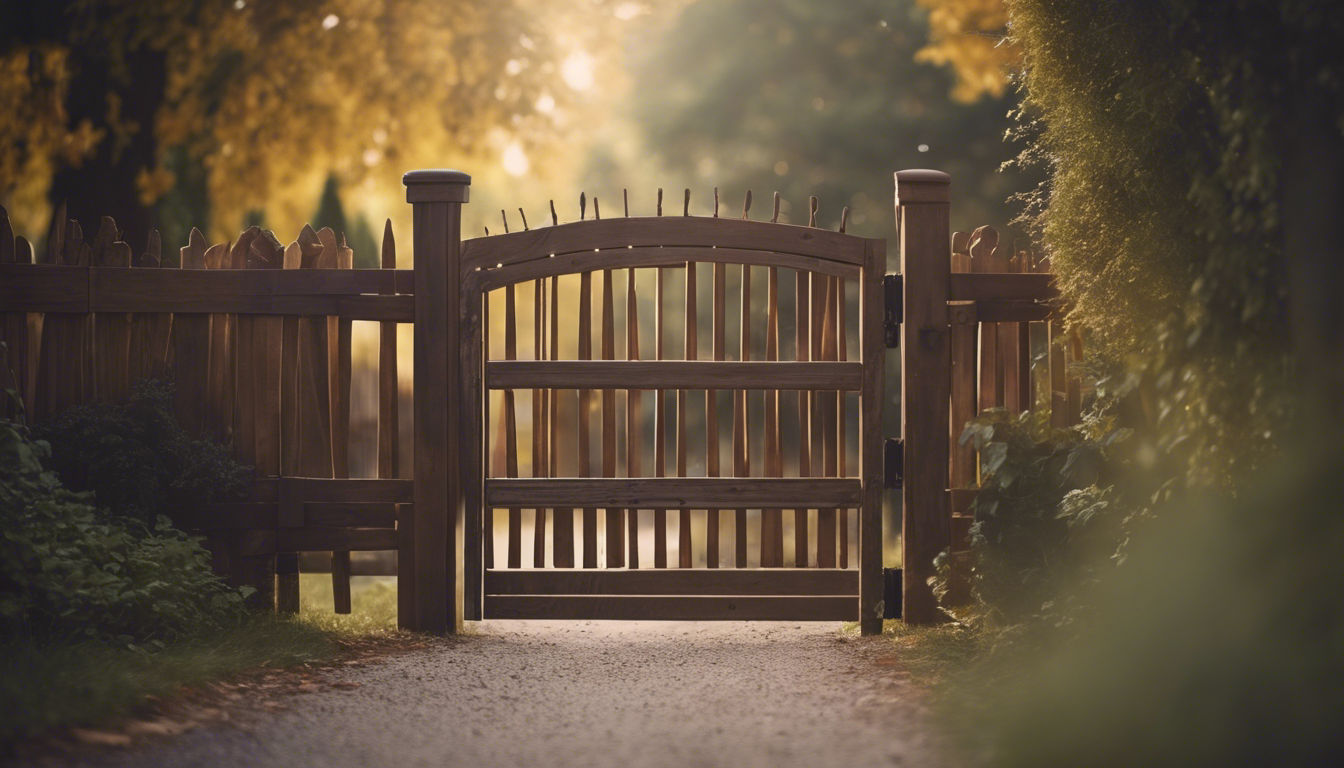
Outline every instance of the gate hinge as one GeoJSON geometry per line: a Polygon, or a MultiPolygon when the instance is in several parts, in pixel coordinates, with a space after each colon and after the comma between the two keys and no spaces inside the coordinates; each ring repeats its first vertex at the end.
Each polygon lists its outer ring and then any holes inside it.
{"type": "Polygon", "coordinates": [[[887,348],[892,349],[899,347],[900,331],[900,326],[903,320],[903,276],[899,274],[889,274],[884,276],[884,303],[885,307],[884,320],[885,344],[887,348]]]}
{"type": "Polygon", "coordinates": [[[884,445],[884,485],[886,489],[897,490],[903,488],[904,447],[903,440],[899,438],[886,438],[884,445]]]}
{"type": "Polygon", "coordinates": [[[899,568],[883,568],[883,619],[900,619],[902,612],[902,583],[903,571],[899,568]]]}

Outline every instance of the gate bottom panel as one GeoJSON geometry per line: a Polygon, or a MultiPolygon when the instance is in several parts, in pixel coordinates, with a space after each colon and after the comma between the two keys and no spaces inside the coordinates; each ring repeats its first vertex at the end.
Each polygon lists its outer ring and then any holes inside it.
{"type": "Polygon", "coordinates": [[[856,621],[859,617],[858,598],[852,595],[826,596],[676,596],[654,595],[486,595],[484,599],[484,619],[656,620],[856,621]]]}

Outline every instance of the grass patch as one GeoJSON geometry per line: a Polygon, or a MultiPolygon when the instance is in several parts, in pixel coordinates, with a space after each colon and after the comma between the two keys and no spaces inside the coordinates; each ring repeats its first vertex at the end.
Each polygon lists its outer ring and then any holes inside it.
{"type": "Polygon", "coordinates": [[[338,616],[333,613],[330,575],[301,575],[301,613],[296,617],[257,614],[239,626],[204,637],[185,640],[156,651],[93,642],[41,645],[21,641],[0,643],[0,746],[34,738],[66,726],[93,726],[135,710],[150,696],[165,697],[185,686],[197,686],[260,667],[283,668],[306,663],[320,663],[335,658],[344,643],[354,639],[396,635],[396,580],[377,577],[357,577],[352,580],[352,615],[338,616]]]}

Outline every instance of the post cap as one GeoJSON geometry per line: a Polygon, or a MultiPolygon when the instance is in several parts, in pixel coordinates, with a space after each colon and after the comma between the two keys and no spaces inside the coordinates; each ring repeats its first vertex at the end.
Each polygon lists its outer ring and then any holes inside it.
{"type": "Polygon", "coordinates": [[[411,171],[404,174],[403,183],[407,188],[407,201],[411,203],[422,202],[455,202],[464,203],[468,202],[471,177],[464,172],[447,169],[424,169],[411,171]]]}
{"type": "Polygon", "coordinates": [[[950,175],[940,171],[927,169],[909,169],[896,172],[895,179],[897,203],[901,205],[927,203],[950,203],[950,175]]]}

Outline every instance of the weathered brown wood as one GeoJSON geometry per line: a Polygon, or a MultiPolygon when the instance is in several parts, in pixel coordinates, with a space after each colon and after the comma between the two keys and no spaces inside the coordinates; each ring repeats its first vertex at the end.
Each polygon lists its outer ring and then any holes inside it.
{"type": "MultiPolygon", "coordinates": [[[[796,273],[795,304],[795,359],[800,362],[811,361],[810,315],[811,273],[799,269],[796,273]]],[[[811,476],[810,393],[804,390],[797,391],[799,436],[798,477],[811,476]]],[[[795,567],[807,568],[809,564],[809,509],[797,507],[794,511],[794,549],[795,567]]]]}
{"type": "MultiPolygon", "coordinates": [[[[666,391],[659,387],[655,392],[655,432],[654,436],[655,452],[655,477],[666,477],[666,391]]],[[[662,267],[656,270],[655,301],[655,357],[659,362],[665,359],[664,319],[665,271],[662,267]]],[[[668,551],[666,509],[655,508],[653,512],[654,524],[654,568],[666,568],[668,551]]]]}
{"type": "MultiPolygon", "coordinates": [[[[236,362],[234,356],[237,339],[236,318],[226,314],[210,314],[210,338],[208,371],[207,411],[211,428],[223,440],[233,443],[236,362]]],[[[229,268],[229,244],[217,243],[209,247],[205,253],[206,269],[213,271],[229,268]]],[[[251,453],[249,445],[246,453],[251,453]]]]}
{"type": "Polygon", "coordinates": [[[868,243],[863,275],[859,285],[859,340],[861,361],[865,368],[865,380],[859,403],[859,474],[862,484],[863,503],[859,509],[859,528],[858,554],[860,577],[860,631],[866,635],[880,634],[884,612],[883,553],[883,491],[884,487],[883,418],[885,383],[885,344],[883,320],[884,294],[883,288],[886,260],[886,241],[876,240],[868,243]]]}
{"type": "Polygon", "coordinates": [[[319,502],[304,504],[304,520],[306,526],[315,527],[396,528],[396,503],[391,502],[351,503],[329,502],[319,502]]]}
{"type": "MultiPolygon", "coordinates": [[[[847,466],[847,445],[846,396],[844,392],[836,392],[836,404],[837,476],[844,477],[848,475],[847,466]]],[[[841,361],[847,361],[846,302],[845,280],[836,279],[837,305],[837,358],[841,361]]],[[[838,543],[839,549],[838,564],[839,568],[849,568],[848,509],[837,509],[838,543]]]]}
{"type": "MultiPolygon", "coordinates": [[[[333,476],[337,478],[349,478],[349,451],[352,321],[346,318],[328,317],[329,371],[333,476]]],[[[350,552],[342,550],[332,552],[332,571],[335,614],[350,614],[350,552]]],[[[347,270],[353,269],[353,252],[340,241],[330,236],[331,230],[325,228],[320,234],[327,233],[329,238],[323,240],[324,262],[334,261],[336,269],[347,270]],[[334,256],[329,256],[324,252],[328,249],[334,250],[334,256]]],[[[240,326],[253,318],[239,317],[240,326]]]]}
{"type": "Polygon", "coordinates": [[[859,593],[859,574],[854,570],[816,569],[780,571],[771,569],[730,569],[715,572],[703,569],[587,571],[580,569],[566,570],[546,570],[490,571],[486,573],[485,587],[487,595],[702,595],[851,596],[857,598],[859,593]]]}
{"type": "Polygon", "coordinates": [[[527,506],[538,504],[545,506],[566,501],[581,506],[650,509],[703,509],[712,507],[754,509],[765,507],[806,506],[857,507],[861,502],[861,481],[851,478],[619,478],[489,479],[486,484],[485,497],[487,506],[502,507],[512,505],[527,506]]]}
{"type": "MultiPolygon", "coordinates": [[[[1020,323],[998,322],[1000,364],[1003,371],[1003,405],[1012,412],[1020,412],[1022,372],[1020,323]]],[[[1017,273],[1017,258],[1012,254],[1010,244],[1001,241],[995,252],[995,266],[1003,272],[1017,273]]]]}
{"type": "Polygon", "coordinates": [[[556,387],[612,390],[619,389],[700,389],[733,390],[786,388],[812,390],[829,389],[834,403],[834,390],[858,391],[862,382],[862,366],[855,362],[813,362],[809,363],[753,361],[586,361],[581,358],[577,361],[491,361],[486,364],[488,385],[492,389],[528,388],[548,384],[556,387]]]}
{"type": "MultiPolygon", "coordinates": [[[[216,325],[229,336],[224,353],[228,356],[221,374],[226,378],[219,385],[230,392],[229,430],[232,435],[235,452],[240,458],[255,465],[257,415],[254,400],[254,387],[256,370],[260,362],[256,354],[255,344],[258,327],[258,318],[245,316],[226,317],[218,323],[212,316],[212,342],[216,325]]],[[[219,269],[246,269],[252,241],[260,234],[260,229],[254,226],[242,233],[220,260],[219,269]]]]}
{"type": "MultiPolygon", "coordinates": [[[[280,396],[280,475],[294,476],[299,474],[300,453],[299,372],[298,334],[299,318],[291,316],[281,319],[280,396]]],[[[276,610],[281,613],[297,613],[299,609],[299,570],[297,554],[292,552],[276,552],[276,610]]],[[[283,270],[299,270],[302,266],[302,247],[296,240],[284,249],[281,266],[283,270]]],[[[294,519],[292,509],[288,520],[283,514],[279,525],[302,526],[302,518],[294,519]]]]}
{"type": "MultiPolygon", "coordinates": [[[[950,388],[951,405],[949,470],[952,487],[965,487],[976,480],[976,460],[973,446],[960,444],[959,438],[967,423],[975,416],[978,396],[976,375],[979,364],[977,344],[978,320],[977,303],[949,303],[949,311],[952,376],[950,388]]],[[[969,272],[972,268],[972,258],[968,252],[954,252],[951,257],[951,269],[953,274],[969,272]]]]}
{"type": "MultiPolygon", "coordinates": [[[[557,567],[574,567],[574,510],[572,506],[552,509],[553,527],[553,564],[557,567]]],[[[549,454],[550,466],[549,477],[560,477],[559,457],[560,453],[559,390],[550,388],[550,424],[548,432],[550,443],[549,454]]],[[[550,360],[559,359],[559,277],[551,278],[550,328],[550,360]]]]}
{"type": "MultiPolygon", "coordinates": [[[[782,477],[782,454],[780,446],[779,421],[779,390],[767,389],[764,394],[764,423],[763,468],[765,477],[782,477]]],[[[778,508],[761,509],[761,535],[759,561],[762,567],[783,567],[783,540],[782,511],[778,508]]],[[[766,348],[765,361],[779,361],[778,269],[772,266],[768,269],[767,284],[766,348]]]]}
{"type": "Polygon", "coordinates": [[[529,231],[471,240],[464,244],[463,266],[466,270],[485,269],[571,253],[607,249],[624,249],[628,246],[669,247],[737,248],[795,254],[854,265],[861,264],[863,252],[862,239],[824,230],[748,220],[684,216],[672,218],[615,218],[597,221],[577,222],[529,231]]]}
{"type": "MultiPolygon", "coordinates": [[[[626,477],[639,477],[643,476],[642,461],[643,444],[642,429],[642,391],[630,389],[627,393],[626,426],[626,477]]],[[[626,318],[626,356],[628,360],[640,360],[638,304],[636,290],[636,271],[630,268],[627,273],[626,318]]],[[[639,568],[639,510],[631,510],[629,519],[627,565],[632,569],[639,568]]]]}
{"type": "Polygon", "coordinates": [[[581,251],[469,273],[465,279],[473,281],[482,289],[492,289],[503,285],[547,277],[620,267],[660,268],[679,267],[688,261],[767,266],[807,270],[836,277],[853,278],[859,273],[856,265],[772,251],[734,248],[680,247],[634,247],[594,251],[581,251]]]}
{"type": "MultiPolygon", "coordinates": [[[[175,387],[179,420],[189,429],[197,432],[206,426],[207,397],[210,371],[211,318],[207,315],[174,315],[173,327],[175,387]]],[[[205,269],[206,242],[198,229],[192,229],[187,247],[181,248],[179,264],[184,271],[205,269]]]]}
{"type": "MultiPolygon", "coordinates": [[[[819,409],[822,438],[822,476],[829,477],[838,477],[837,412],[838,393],[833,391],[818,392],[820,405],[819,409]]],[[[838,359],[837,338],[837,306],[838,290],[835,277],[824,280],[824,309],[820,324],[821,346],[821,360],[834,361],[838,359]]],[[[818,508],[817,559],[818,567],[825,568],[836,567],[838,509],[832,508],[818,508]]]]}
{"type": "MultiPolygon", "coordinates": [[[[543,389],[532,389],[532,477],[548,477],[547,440],[546,432],[548,423],[546,412],[547,391],[543,389]]],[[[533,322],[534,359],[541,360],[546,358],[545,339],[545,279],[533,282],[534,303],[533,322]]],[[[533,567],[545,567],[547,509],[538,507],[534,512],[533,567]]]]}
{"type": "MultiPolygon", "coordinates": [[[[378,477],[385,479],[400,478],[401,464],[399,430],[399,398],[397,325],[391,322],[382,322],[379,327],[378,400],[378,477]]],[[[410,628],[416,607],[414,566],[413,509],[408,505],[393,504],[393,519],[398,532],[398,553],[395,572],[397,580],[398,627],[410,628]]],[[[385,222],[380,255],[380,267],[388,271],[396,269],[396,251],[394,234],[390,219],[385,222]]],[[[468,542],[472,540],[471,528],[467,525],[464,537],[468,542]]],[[[467,561],[471,562],[469,544],[467,550],[467,561]]]]}
{"type": "MultiPolygon", "coordinates": [[[[591,477],[590,454],[590,422],[591,390],[584,388],[583,383],[571,387],[578,389],[578,477],[591,477]]],[[[591,284],[592,272],[585,272],[580,277],[578,361],[592,360],[591,339],[592,331],[591,316],[592,294],[591,284]]],[[[583,568],[594,568],[598,567],[597,548],[597,512],[595,507],[589,506],[582,510],[583,568]]],[[[487,363],[487,381],[493,383],[499,374],[487,363]]],[[[547,379],[551,386],[568,387],[565,383],[551,379],[547,379]]],[[[558,360],[547,365],[561,365],[558,360]]]]}
{"type": "MultiPolygon", "coordinates": [[[[259,475],[274,476],[280,474],[281,433],[281,394],[280,385],[283,351],[282,347],[283,319],[279,317],[256,317],[254,337],[255,363],[251,368],[257,423],[255,427],[255,465],[259,475]]],[[[249,268],[279,270],[283,265],[284,249],[271,231],[262,231],[252,241],[248,255],[249,268]]]]}
{"type": "Polygon", "coordinates": [[[54,264],[13,263],[0,265],[0,312],[34,312],[84,314],[91,310],[89,267],[54,264]]]}
{"type": "Polygon", "coordinates": [[[948,176],[934,171],[904,171],[896,174],[896,210],[900,225],[904,302],[902,332],[902,428],[905,450],[903,494],[903,619],[910,624],[936,623],[940,614],[927,579],[934,574],[933,559],[950,544],[950,514],[946,490],[948,481],[950,353],[946,303],[949,299],[950,242],[948,176]]]}
{"type": "MultiPolygon", "coordinates": [[[[983,411],[1002,405],[1002,368],[998,351],[998,332],[996,323],[978,316],[979,326],[979,371],[978,410],[983,411]]],[[[974,273],[990,273],[995,267],[993,254],[998,241],[998,234],[992,227],[982,226],[971,235],[969,249],[974,273]]]]}
{"type": "MultiPolygon", "coordinates": [[[[130,356],[130,319],[125,313],[106,313],[93,317],[93,394],[97,399],[120,401],[128,395],[130,356]]],[[[131,266],[131,251],[129,245],[119,241],[116,226],[111,218],[103,217],[91,255],[91,264],[96,266],[127,269],[131,266]]]]}
{"type": "MultiPolygon", "coordinates": [[[[518,478],[518,459],[516,406],[514,389],[506,389],[503,393],[503,403],[500,416],[503,423],[504,442],[502,448],[505,466],[496,468],[496,474],[502,472],[505,477],[518,478]]],[[[509,568],[521,568],[522,509],[512,505],[507,511],[506,563],[509,568]]],[[[515,286],[510,285],[505,288],[505,360],[517,360],[516,301],[515,286]]]]}
{"type": "Polygon", "coordinates": [[[858,617],[856,601],[851,597],[840,596],[806,597],[754,596],[749,597],[679,596],[652,597],[646,596],[575,595],[547,596],[502,595],[487,597],[485,619],[557,619],[602,620],[614,619],[661,620],[853,621],[858,617]]]}
{"type": "MultiPolygon", "coordinates": [[[[603,477],[616,477],[617,434],[617,421],[614,389],[603,389],[601,395],[602,421],[602,467],[603,477]]],[[[613,275],[611,270],[604,270],[602,287],[601,352],[603,360],[615,360],[614,299],[613,275]]],[[[624,514],[622,510],[607,508],[605,512],[605,566],[610,567],[624,567],[624,514]]]]}
{"type": "MultiPolygon", "coordinates": [[[[713,266],[712,355],[714,361],[725,361],[726,354],[726,265],[716,262],[713,266]]],[[[718,413],[718,391],[706,389],[706,474],[710,477],[719,477],[721,473],[720,440],[718,413]]],[[[718,568],[720,564],[720,526],[722,510],[709,508],[706,519],[706,564],[708,568],[718,568]]],[[[748,192],[746,210],[750,205],[750,192],[748,192]]]]}
{"type": "MultiPolygon", "coordinates": [[[[1018,383],[1017,387],[1018,397],[1017,410],[1022,411],[1031,411],[1035,406],[1032,383],[1031,348],[1031,322],[1020,322],[1017,324],[1018,338],[1017,346],[1018,360],[1017,368],[1018,374],[1018,383]]],[[[1031,273],[1033,269],[1030,253],[1022,250],[1016,258],[1018,270],[1023,273],[1031,273]]]]}
{"type": "MultiPolygon", "coordinates": [[[[740,478],[750,476],[749,413],[746,390],[739,388],[733,391],[733,432],[734,476],[740,478]]],[[[750,313],[751,295],[751,266],[744,264],[741,268],[740,330],[740,365],[751,362],[751,317],[750,313]]],[[[734,564],[736,568],[748,567],[747,548],[747,509],[743,507],[734,510],[734,564]]]]}
{"type": "Polygon", "coordinates": [[[463,480],[474,468],[464,466],[460,446],[454,438],[464,431],[460,386],[461,362],[453,347],[462,341],[461,293],[449,287],[457,284],[461,271],[461,205],[467,201],[470,177],[457,171],[413,171],[404,176],[409,201],[414,201],[414,259],[417,286],[415,352],[416,399],[423,405],[438,404],[440,407],[415,407],[415,515],[416,629],[434,633],[455,633],[461,625],[463,605],[458,601],[458,542],[456,533],[463,496],[463,480]]]}
{"type": "MultiPolygon", "coordinates": [[[[363,551],[396,550],[398,545],[398,531],[385,528],[325,528],[316,527],[312,528],[277,528],[275,550],[301,552],[342,550],[347,551],[363,551]]],[[[246,554],[263,554],[258,552],[246,554]]]]}
{"type": "MultiPolygon", "coordinates": [[[[686,361],[696,361],[698,357],[698,324],[696,266],[695,262],[688,262],[685,267],[684,336],[684,356],[686,361]]],[[[678,477],[687,477],[687,471],[689,434],[688,421],[688,393],[684,388],[677,391],[677,405],[676,468],[678,477]]],[[[678,514],[678,550],[679,568],[690,568],[693,564],[691,520],[691,509],[682,507],[678,514]]]]}
{"type": "MultiPolygon", "coordinates": [[[[323,316],[306,316],[299,319],[297,349],[299,360],[298,403],[299,413],[299,474],[306,477],[333,478],[332,440],[331,431],[330,349],[327,318],[323,316]]],[[[305,226],[298,239],[302,256],[301,269],[335,269],[337,254],[324,248],[323,237],[335,238],[327,228],[320,234],[305,226]]]]}
{"type": "MultiPolygon", "coordinates": [[[[949,284],[948,301],[1011,300],[1032,300],[1045,301],[1058,298],[1060,294],[1055,284],[1053,275],[1046,273],[977,273],[973,272],[952,275],[949,284]]],[[[1007,244],[999,243],[1001,247],[1007,248],[1007,244]]],[[[1007,258],[1005,250],[1005,266],[1007,258]]]]}

